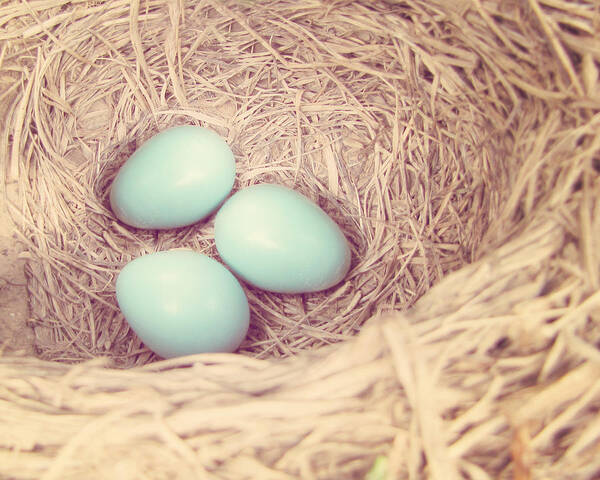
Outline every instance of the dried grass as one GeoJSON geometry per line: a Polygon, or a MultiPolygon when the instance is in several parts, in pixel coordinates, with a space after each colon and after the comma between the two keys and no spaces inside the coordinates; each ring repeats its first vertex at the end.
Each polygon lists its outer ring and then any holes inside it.
{"type": "Polygon", "coordinates": [[[0,146],[7,182],[17,182],[20,195],[12,210],[26,248],[28,285],[40,359],[0,356],[0,474],[12,478],[361,478],[379,454],[386,455],[390,478],[482,479],[595,478],[600,474],[600,352],[599,239],[600,91],[598,85],[600,8],[594,3],[557,0],[429,2],[272,1],[216,2],[149,1],[142,3],[117,0],[110,3],[84,1],[0,3],[0,77],[4,115],[0,146]],[[106,191],[119,166],[141,142],[168,125],[195,123],[215,129],[232,145],[238,164],[236,189],[259,182],[282,182],[313,198],[340,224],[352,244],[354,260],[348,279],[336,289],[314,295],[277,295],[246,289],[252,308],[252,329],[239,355],[208,355],[158,362],[129,330],[114,300],[114,277],[126,262],[144,253],[184,246],[215,256],[211,221],[175,231],[134,231],[116,222],[107,206],[106,191]]]}

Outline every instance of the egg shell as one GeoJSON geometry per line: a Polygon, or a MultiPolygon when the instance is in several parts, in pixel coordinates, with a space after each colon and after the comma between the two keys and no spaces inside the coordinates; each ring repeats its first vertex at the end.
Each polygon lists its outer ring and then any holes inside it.
{"type": "Polygon", "coordinates": [[[237,279],[219,262],[196,252],[185,250],[172,250],[141,256],[128,263],[121,271],[116,282],[116,295],[119,306],[129,325],[149,348],[162,357],[168,358],[191,354],[213,352],[232,352],[236,350],[247,334],[249,323],[249,309],[246,296],[237,279]]]}
{"type": "Polygon", "coordinates": [[[338,225],[318,206],[300,193],[282,186],[271,184],[259,184],[241,190],[228,199],[217,214],[215,222],[215,241],[220,256],[235,274],[248,283],[265,290],[283,293],[298,293],[319,291],[334,286],[344,278],[350,267],[351,254],[348,243],[338,225]]]}
{"type": "Polygon", "coordinates": [[[119,220],[136,228],[159,229],[177,228],[195,223],[212,213],[231,191],[235,176],[235,161],[233,153],[227,144],[217,133],[202,127],[188,125],[170,128],[155,135],[142,145],[122,166],[112,184],[110,194],[111,209],[119,220]]]}

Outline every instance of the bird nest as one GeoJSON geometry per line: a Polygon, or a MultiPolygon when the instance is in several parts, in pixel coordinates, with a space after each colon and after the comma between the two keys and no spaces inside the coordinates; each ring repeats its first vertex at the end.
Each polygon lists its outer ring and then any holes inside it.
{"type": "Polygon", "coordinates": [[[36,358],[6,354],[0,357],[0,475],[10,478],[304,478],[408,478],[464,479],[598,478],[600,425],[600,292],[600,94],[599,79],[600,12],[594,2],[557,0],[444,2],[354,1],[118,1],[3,2],[0,8],[1,155],[5,181],[17,190],[10,209],[24,252],[36,358]],[[108,203],[108,188],[120,166],[140,144],[161,130],[180,124],[202,125],[222,134],[236,155],[236,190],[264,181],[289,186],[315,201],[338,223],[352,246],[352,269],[341,284],[324,292],[299,295],[275,294],[244,286],[251,309],[251,329],[237,354],[207,354],[161,361],[131,331],[116,305],[114,283],[123,265],[142,254],[185,247],[216,258],[212,217],[189,227],[164,231],[136,230],[116,221],[108,203]]]}

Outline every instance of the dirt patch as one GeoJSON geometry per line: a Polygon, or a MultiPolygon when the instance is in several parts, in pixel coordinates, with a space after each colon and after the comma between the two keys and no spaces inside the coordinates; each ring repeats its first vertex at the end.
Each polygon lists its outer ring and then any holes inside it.
{"type": "Polygon", "coordinates": [[[18,257],[23,250],[18,241],[15,231],[15,227],[8,213],[4,191],[3,181],[0,185],[0,353],[21,354],[29,356],[34,353],[34,333],[32,328],[28,326],[27,322],[29,318],[28,300],[24,270],[24,260],[18,257]]]}

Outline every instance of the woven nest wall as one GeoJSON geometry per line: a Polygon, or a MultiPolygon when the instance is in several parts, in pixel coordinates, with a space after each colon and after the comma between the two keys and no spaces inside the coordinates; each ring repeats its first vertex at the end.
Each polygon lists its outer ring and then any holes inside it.
{"type": "Polygon", "coordinates": [[[600,218],[600,86],[600,9],[597,3],[555,0],[430,2],[278,1],[116,1],[3,2],[0,6],[1,158],[5,181],[18,187],[11,211],[27,255],[26,276],[38,358],[0,356],[0,475],[4,478],[270,478],[464,479],[597,478],[600,474],[600,218]],[[202,125],[219,132],[233,148],[237,163],[236,190],[262,181],[290,186],[317,202],[341,227],[352,246],[352,271],[340,286],[314,295],[276,295],[244,286],[251,308],[251,331],[237,354],[213,354],[160,362],[129,329],[116,305],[114,278],[127,262],[145,253],[186,246],[216,258],[212,218],[190,227],[162,232],[132,229],[116,221],[107,203],[107,190],[119,167],[145,139],[178,123],[202,125]]]}

